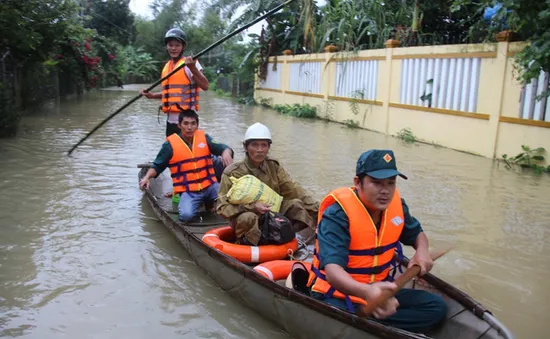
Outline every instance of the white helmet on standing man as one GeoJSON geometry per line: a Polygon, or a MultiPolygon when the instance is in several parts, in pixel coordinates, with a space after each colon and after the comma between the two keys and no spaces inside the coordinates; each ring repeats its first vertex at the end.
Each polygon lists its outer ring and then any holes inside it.
{"type": "Polygon", "coordinates": [[[271,133],[268,127],[258,122],[254,124],[250,126],[249,126],[245,133],[244,139],[243,141],[246,146],[248,140],[268,140],[271,145],[272,140],[271,133]]]}

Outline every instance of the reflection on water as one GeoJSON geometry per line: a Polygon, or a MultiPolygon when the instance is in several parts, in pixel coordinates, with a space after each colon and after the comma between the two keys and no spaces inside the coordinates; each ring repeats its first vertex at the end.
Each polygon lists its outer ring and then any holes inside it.
{"type": "MultiPolygon", "coordinates": [[[[284,333],[219,290],[191,260],[175,239],[156,219],[137,186],[137,163],[153,160],[164,139],[164,122],[157,123],[158,102],[141,99],[105,125],[68,157],[66,151],[98,123],[133,97],[137,92],[102,91],[47,107],[23,120],[17,139],[0,140],[0,221],[0,336],[21,336],[25,338],[149,338],[153,337],[282,338],[284,333]]],[[[263,108],[238,105],[206,94],[203,98],[200,126],[218,140],[234,147],[238,160],[243,157],[241,143],[246,126],[259,121],[271,127],[274,141],[271,152],[298,181],[319,199],[331,189],[351,184],[357,156],[368,148],[392,148],[401,170],[409,176],[409,181],[400,180],[398,185],[412,212],[421,222],[434,248],[455,244],[455,250],[438,260],[434,272],[464,290],[489,308],[520,338],[543,338],[550,327],[544,321],[550,309],[546,302],[550,296],[543,283],[549,279],[550,251],[546,243],[550,214],[546,204],[550,186],[550,177],[509,172],[491,160],[429,145],[408,145],[383,134],[346,128],[338,124],[287,117],[263,108]]]]}

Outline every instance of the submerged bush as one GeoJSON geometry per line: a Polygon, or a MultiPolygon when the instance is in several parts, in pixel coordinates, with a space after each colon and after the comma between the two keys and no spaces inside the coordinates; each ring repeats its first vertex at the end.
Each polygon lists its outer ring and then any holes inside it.
{"type": "Polygon", "coordinates": [[[308,104],[302,105],[297,104],[291,105],[286,104],[284,105],[276,105],[272,108],[278,112],[285,115],[289,115],[302,118],[317,118],[316,108],[313,107],[308,104]]]}

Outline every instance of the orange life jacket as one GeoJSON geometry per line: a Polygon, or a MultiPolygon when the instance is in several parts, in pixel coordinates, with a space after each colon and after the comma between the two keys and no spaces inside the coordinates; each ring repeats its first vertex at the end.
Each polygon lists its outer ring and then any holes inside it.
{"type": "Polygon", "coordinates": [[[205,189],[213,183],[217,182],[209,148],[207,142],[204,130],[196,130],[193,138],[192,151],[188,146],[181,138],[178,134],[174,133],[166,138],[173,150],[173,155],[169,163],[170,170],[175,194],[189,191],[194,192],[205,189]]]}
{"type": "MultiPolygon", "coordinates": [[[[396,248],[401,252],[401,247],[399,241],[404,225],[404,214],[400,196],[397,190],[387,209],[383,213],[380,230],[377,229],[369,213],[352,188],[343,187],[334,190],[322,200],[319,210],[318,218],[319,222],[325,209],[336,201],[342,208],[349,219],[350,242],[349,247],[348,264],[345,271],[358,282],[367,284],[387,280],[391,265],[395,264],[394,255],[396,248]]],[[[318,240],[316,246],[308,283],[312,291],[323,294],[327,298],[334,297],[346,300],[348,308],[353,313],[352,303],[366,304],[365,300],[356,296],[345,295],[334,288],[327,282],[324,270],[320,270],[319,251],[318,240]]]]}
{"type": "MultiPolygon", "coordinates": [[[[188,77],[184,67],[162,82],[162,111],[166,113],[177,113],[181,112],[177,105],[178,105],[183,109],[192,109],[198,112],[199,110],[200,88],[193,82],[188,77]]],[[[162,71],[161,77],[165,76],[184,62],[182,57],[176,64],[171,60],[167,62],[162,71]]]]}

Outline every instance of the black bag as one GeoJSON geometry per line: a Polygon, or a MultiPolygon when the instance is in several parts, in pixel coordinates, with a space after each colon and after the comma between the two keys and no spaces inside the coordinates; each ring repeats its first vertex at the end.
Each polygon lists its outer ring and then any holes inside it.
{"type": "Polygon", "coordinates": [[[270,211],[263,214],[259,220],[259,226],[261,234],[259,245],[276,244],[284,244],[292,241],[295,237],[290,220],[280,213],[270,211]]]}

